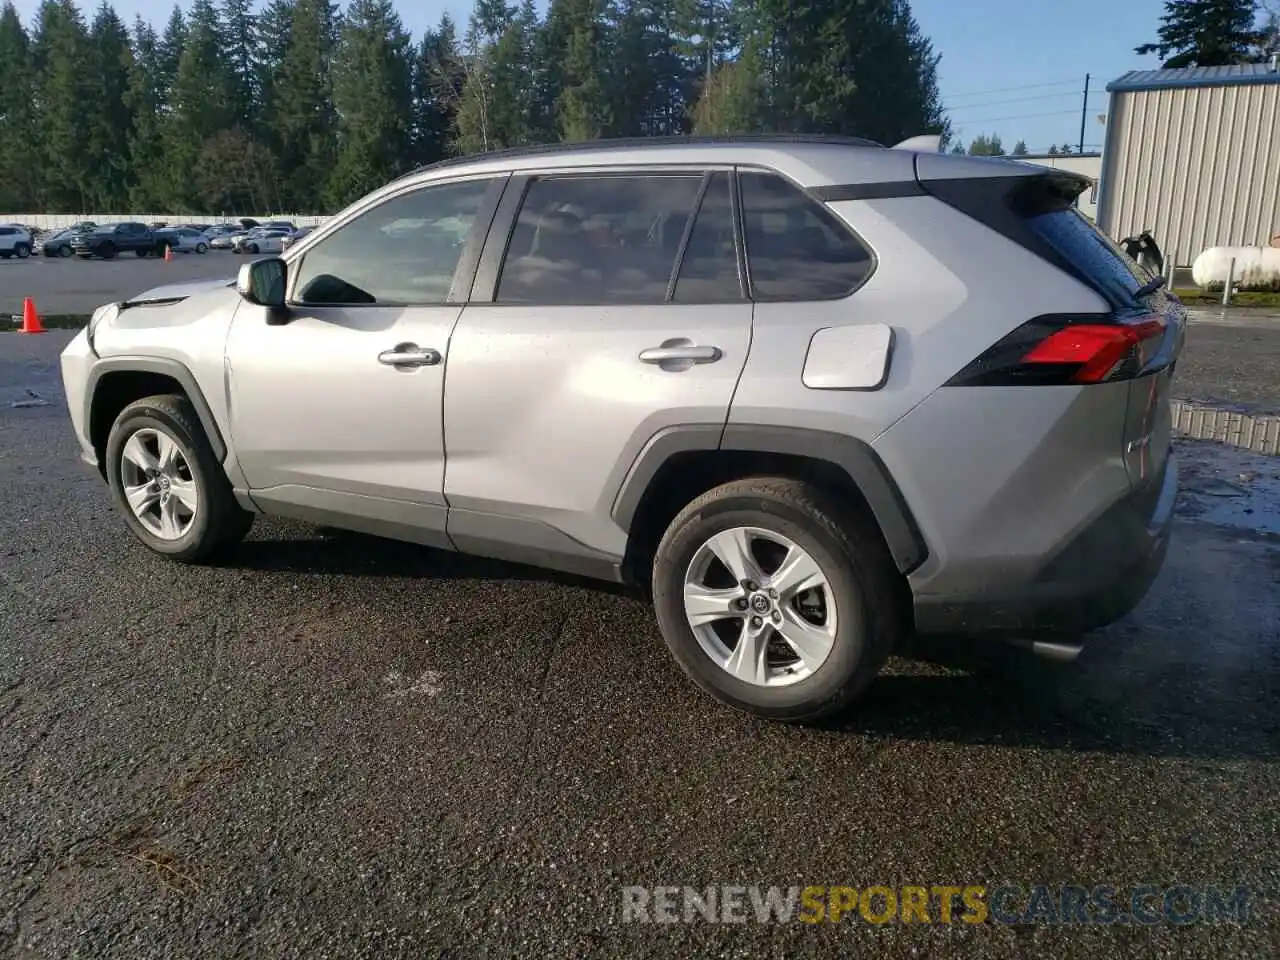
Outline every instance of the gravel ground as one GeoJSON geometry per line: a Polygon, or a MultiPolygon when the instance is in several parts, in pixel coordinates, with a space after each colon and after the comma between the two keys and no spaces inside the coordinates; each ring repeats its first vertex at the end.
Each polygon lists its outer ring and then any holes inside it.
{"type": "Polygon", "coordinates": [[[973,649],[921,648],[894,659],[859,710],[836,727],[794,728],[755,722],[712,704],[679,675],[641,603],[577,581],[289,523],[262,521],[229,567],[188,569],[154,558],[131,540],[99,481],[78,464],[55,375],[56,352],[70,334],[0,338],[0,386],[50,399],[50,407],[0,407],[0,941],[12,957],[693,956],[941,956],[959,949],[978,957],[1266,957],[1277,944],[1280,645],[1280,545],[1243,511],[1272,509],[1248,493],[1278,462],[1183,444],[1191,487],[1164,573],[1141,607],[1066,669],[973,649]],[[1251,884],[1259,893],[1256,921],[1248,925],[1075,928],[986,925],[621,924],[621,885],[998,884],[1251,884]],[[1218,506],[1239,505],[1226,526],[1218,506]]]}

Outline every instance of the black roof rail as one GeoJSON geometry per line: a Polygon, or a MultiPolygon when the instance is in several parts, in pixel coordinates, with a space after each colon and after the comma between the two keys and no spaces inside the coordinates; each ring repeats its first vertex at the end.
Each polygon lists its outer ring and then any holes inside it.
{"type": "Polygon", "coordinates": [[[689,135],[609,138],[577,142],[537,144],[476,153],[446,159],[414,168],[396,179],[402,179],[430,170],[443,169],[480,161],[514,159],[551,154],[585,152],[616,149],[632,149],[653,146],[684,146],[772,144],[821,145],[884,148],[882,144],[869,139],[851,136],[828,134],[778,134],[709,135],[689,135]]]}

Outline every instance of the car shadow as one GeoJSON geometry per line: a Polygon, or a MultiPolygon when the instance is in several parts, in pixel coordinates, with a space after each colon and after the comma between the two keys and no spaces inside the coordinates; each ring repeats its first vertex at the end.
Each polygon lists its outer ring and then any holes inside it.
{"type": "Polygon", "coordinates": [[[289,539],[252,539],[244,541],[226,561],[226,566],[270,572],[282,572],[371,577],[541,581],[620,595],[636,595],[625,586],[540,568],[464,554],[327,527],[316,527],[317,538],[289,539]]]}
{"type": "MultiPolygon", "coordinates": [[[[1206,650],[1203,630],[1191,625],[1176,637],[1131,618],[1093,636],[1078,660],[1072,664],[1052,663],[1000,641],[959,638],[911,638],[850,713],[812,726],[818,730],[921,742],[1167,758],[1230,760],[1280,758],[1280,717],[1272,707],[1280,698],[1280,650],[1256,650],[1248,661],[1206,650]]],[[[638,597],[636,588],[322,527],[318,537],[245,540],[227,565],[262,571],[372,577],[540,581],[621,597],[638,597]]]]}

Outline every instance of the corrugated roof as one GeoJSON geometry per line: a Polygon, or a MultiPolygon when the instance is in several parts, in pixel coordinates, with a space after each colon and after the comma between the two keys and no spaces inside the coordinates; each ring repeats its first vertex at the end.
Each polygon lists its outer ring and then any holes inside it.
{"type": "Polygon", "coordinates": [[[1106,88],[1107,92],[1123,92],[1163,89],[1208,86],[1269,83],[1280,83],[1280,70],[1273,70],[1270,62],[1232,65],[1133,71],[1127,73],[1108,84],[1106,88]]]}

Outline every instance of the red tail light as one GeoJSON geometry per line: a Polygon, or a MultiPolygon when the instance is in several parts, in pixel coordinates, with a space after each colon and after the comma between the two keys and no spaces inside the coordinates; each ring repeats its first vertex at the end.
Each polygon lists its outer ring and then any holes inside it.
{"type": "Polygon", "coordinates": [[[1138,375],[1157,351],[1166,331],[1166,320],[1156,315],[1145,315],[1134,319],[1119,321],[1096,317],[1039,317],[1020,327],[983,353],[949,381],[949,386],[1002,385],[1053,385],[1092,384],[1128,379],[1138,375]]]}

